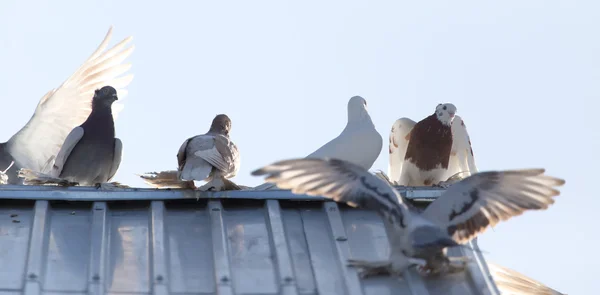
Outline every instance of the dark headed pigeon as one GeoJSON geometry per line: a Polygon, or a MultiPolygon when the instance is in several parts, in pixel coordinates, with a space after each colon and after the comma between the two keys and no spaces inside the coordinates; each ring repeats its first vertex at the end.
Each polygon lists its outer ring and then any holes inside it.
{"type": "Polygon", "coordinates": [[[204,191],[240,190],[240,187],[227,179],[234,177],[237,173],[240,167],[241,161],[237,146],[230,140],[229,135],[231,128],[231,120],[226,114],[219,114],[213,120],[209,131],[205,134],[192,137],[187,139],[181,146],[177,155],[178,165],[178,178],[183,181],[206,181],[208,182],[197,189],[204,191]]]}
{"type": "Polygon", "coordinates": [[[554,187],[564,185],[564,180],[544,175],[544,169],[533,169],[481,172],[466,178],[449,187],[446,191],[422,212],[406,201],[399,192],[383,180],[357,165],[337,159],[291,159],[277,162],[252,172],[252,176],[266,175],[265,180],[275,184],[281,189],[290,189],[293,193],[324,197],[353,206],[376,211],[382,217],[390,245],[390,255],[388,260],[375,262],[356,260],[351,260],[350,265],[362,268],[361,276],[385,273],[390,273],[402,276],[411,265],[418,264],[422,266],[418,270],[425,275],[439,274],[463,270],[466,265],[465,257],[446,257],[446,247],[462,246],[490,227],[530,210],[544,210],[554,203],[554,197],[561,193],[554,187]]]}
{"type": "Polygon", "coordinates": [[[455,115],[457,109],[452,103],[437,105],[435,112],[417,123],[407,118],[398,119],[392,127],[389,139],[389,162],[388,173],[391,183],[398,185],[411,186],[420,186],[441,185],[457,174],[462,175],[459,179],[468,176],[477,171],[469,137],[462,119],[455,115]]]}
{"type": "MultiPolygon", "coordinates": [[[[112,179],[120,165],[122,152],[122,142],[116,138],[111,105],[118,99],[116,91],[112,86],[105,86],[95,92],[92,102],[92,110],[87,120],[70,132],[57,155],[49,172],[50,176],[57,179],[56,183],[61,183],[66,180],[71,184],[77,183],[84,186],[106,186],[108,181],[112,179]]],[[[49,183],[54,182],[47,180],[44,182],[49,183]]]]}
{"type": "MultiPolygon", "coordinates": [[[[120,98],[124,98],[127,94],[126,88],[133,79],[133,75],[119,76],[129,70],[132,65],[121,63],[133,52],[134,46],[126,47],[133,37],[128,37],[112,48],[105,50],[112,34],[112,26],[105,38],[93,54],[59,87],[51,90],[42,97],[32,117],[22,129],[12,136],[8,142],[0,144],[0,169],[6,169],[14,160],[14,164],[7,172],[8,184],[22,184],[23,180],[17,177],[17,171],[25,168],[41,173],[58,153],[69,132],[86,120],[91,111],[91,99],[94,95],[94,90],[105,85],[111,85],[116,88],[120,98]]],[[[112,108],[115,115],[123,108],[123,104],[114,104],[112,108]]]]}

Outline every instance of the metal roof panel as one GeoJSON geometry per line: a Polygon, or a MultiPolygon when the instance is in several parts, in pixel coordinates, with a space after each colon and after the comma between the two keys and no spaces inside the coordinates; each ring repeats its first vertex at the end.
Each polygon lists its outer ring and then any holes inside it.
{"type": "MultiPolygon", "coordinates": [[[[382,277],[360,279],[356,270],[345,266],[347,258],[376,260],[388,258],[389,247],[385,230],[380,218],[375,212],[358,209],[319,198],[300,197],[287,201],[288,191],[268,192],[269,198],[260,198],[259,192],[230,194],[189,200],[190,193],[179,191],[134,190],[98,191],[92,188],[27,188],[0,190],[0,231],[0,263],[4,266],[0,271],[0,294],[279,294],[348,294],[352,295],[399,294],[498,294],[481,255],[458,249],[453,254],[474,255],[475,261],[466,272],[435,279],[425,279],[410,270],[404,278],[382,277]]],[[[439,195],[441,190],[408,190],[416,198],[439,195]]]]}

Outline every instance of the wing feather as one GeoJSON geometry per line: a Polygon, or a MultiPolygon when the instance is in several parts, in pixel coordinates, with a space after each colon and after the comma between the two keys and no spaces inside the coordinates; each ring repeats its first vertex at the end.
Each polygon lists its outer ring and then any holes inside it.
{"type": "Polygon", "coordinates": [[[220,135],[206,135],[201,137],[202,139],[207,141],[207,143],[202,145],[204,148],[196,150],[193,154],[203,159],[219,170],[227,174],[231,172],[238,172],[234,170],[235,161],[240,158],[235,146],[227,137],[220,135]],[[210,140],[210,145],[207,144],[210,140]]]}
{"type": "Polygon", "coordinates": [[[393,224],[405,227],[408,222],[409,214],[408,209],[401,196],[394,188],[358,165],[342,160],[330,158],[305,158],[280,161],[251,172],[253,176],[267,175],[265,180],[276,185],[282,189],[289,189],[296,194],[304,194],[312,196],[322,196],[338,202],[342,202],[354,207],[359,207],[376,211],[393,224]]]}
{"type": "Polygon", "coordinates": [[[477,172],[470,138],[465,125],[461,117],[457,115],[454,119],[451,126],[453,137],[453,144],[448,169],[447,176],[445,180],[454,176],[459,173],[460,178],[465,178],[477,172]]]}
{"type": "Polygon", "coordinates": [[[84,130],[82,127],[78,126],[71,131],[67,136],[58,153],[54,159],[54,163],[50,166],[52,170],[51,176],[55,177],[59,177],[60,174],[69,156],[73,149],[77,144],[84,134],[84,130]]]}
{"type": "Polygon", "coordinates": [[[108,181],[109,181],[113,178],[117,171],[120,165],[122,156],[122,143],[120,139],[119,138],[115,138],[114,149],[113,164],[112,162],[111,169],[109,175],[108,181]]]}
{"type": "Polygon", "coordinates": [[[547,286],[540,282],[526,276],[514,270],[499,265],[494,263],[488,262],[487,264],[494,280],[502,295],[566,295],[547,286]]]}
{"type": "Polygon", "coordinates": [[[561,193],[553,187],[564,185],[565,180],[544,175],[545,169],[527,169],[525,170],[513,170],[484,172],[475,174],[453,185],[443,194],[423,211],[423,216],[447,230],[457,242],[463,243],[467,242],[479,233],[485,231],[488,226],[493,226],[501,221],[505,221],[513,217],[520,215],[527,210],[544,210],[554,203],[554,197],[561,193]]]}
{"type": "Polygon", "coordinates": [[[133,38],[128,37],[112,48],[104,52],[112,35],[112,28],[111,26],[103,41],[89,58],[66,80],[56,89],[52,89],[41,98],[33,115],[26,125],[14,135],[10,139],[7,143],[8,150],[20,167],[41,171],[49,160],[58,153],[65,139],[71,130],[85,121],[91,111],[91,102],[94,90],[105,85],[110,85],[116,88],[120,101],[113,103],[113,115],[115,119],[123,108],[121,101],[127,94],[125,89],[133,78],[132,74],[121,77],[116,76],[126,73],[130,68],[130,64],[120,64],[133,52],[134,46],[124,49],[133,38]]]}
{"type": "Polygon", "coordinates": [[[389,138],[389,159],[388,172],[389,178],[393,183],[397,183],[399,185],[408,185],[405,183],[399,183],[407,148],[409,143],[410,133],[416,124],[416,122],[408,118],[401,118],[396,120],[392,127],[389,138]]]}

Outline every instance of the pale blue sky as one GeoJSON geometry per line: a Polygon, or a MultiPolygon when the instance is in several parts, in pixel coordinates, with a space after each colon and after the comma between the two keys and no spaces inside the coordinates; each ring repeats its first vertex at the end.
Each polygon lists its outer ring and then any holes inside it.
{"type": "Polygon", "coordinates": [[[347,99],[356,94],[366,98],[371,116],[384,139],[384,149],[372,169],[388,170],[387,138],[393,121],[404,116],[419,120],[431,113],[439,102],[453,102],[467,125],[479,170],[543,167],[552,175],[568,180],[554,206],[543,212],[530,212],[501,224],[481,237],[480,244],[488,259],[517,270],[568,294],[588,294],[597,288],[595,273],[600,262],[594,252],[599,241],[596,217],[600,202],[592,185],[597,179],[596,170],[589,167],[600,163],[593,151],[600,149],[599,121],[600,71],[600,1],[511,0],[507,1],[439,1],[435,4],[418,1],[206,1],[53,1],[1,0],[0,7],[0,97],[3,102],[1,140],[6,140],[27,122],[39,100],[50,89],[59,85],[96,49],[111,24],[115,26],[111,46],[127,36],[134,36],[135,51],[130,59],[135,76],[116,126],[124,145],[124,159],[115,179],[131,185],[145,186],[133,173],[175,168],[177,149],[187,137],[206,132],[214,115],[227,112],[233,122],[232,138],[242,152],[242,168],[235,181],[247,185],[260,184],[260,179],[249,176],[249,171],[279,159],[305,156],[338,134],[345,125],[347,99]]]}

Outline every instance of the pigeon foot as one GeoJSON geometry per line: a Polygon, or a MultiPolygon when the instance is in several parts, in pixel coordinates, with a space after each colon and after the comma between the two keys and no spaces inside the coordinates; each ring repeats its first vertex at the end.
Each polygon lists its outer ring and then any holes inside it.
{"type": "Polygon", "coordinates": [[[386,275],[391,274],[391,262],[387,260],[383,261],[368,261],[352,259],[347,260],[347,266],[352,267],[361,268],[358,273],[361,278],[366,278],[371,276],[386,275]]]}

